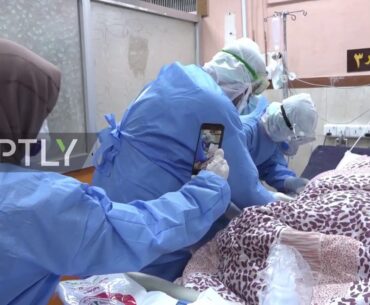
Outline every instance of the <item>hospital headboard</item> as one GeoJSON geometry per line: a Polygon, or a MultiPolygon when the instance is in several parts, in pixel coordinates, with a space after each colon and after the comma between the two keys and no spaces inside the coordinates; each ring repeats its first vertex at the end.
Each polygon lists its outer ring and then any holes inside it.
{"type": "MultiPolygon", "coordinates": [[[[305,178],[310,179],[323,172],[330,170],[335,169],[338,164],[343,157],[345,152],[349,150],[349,147],[339,146],[328,146],[318,145],[314,150],[311,155],[310,159],[301,176],[305,178]]],[[[363,155],[370,155],[370,148],[354,148],[352,151],[353,153],[363,155]]]]}
{"type": "Polygon", "coordinates": [[[128,104],[137,96],[146,83],[154,79],[163,65],[176,61],[186,64],[195,63],[196,39],[195,22],[176,19],[123,7],[92,1],[92,42],[96,69],[97,123],[99,129],[106,126],[103,115],[110,112],[115,113],[116,117],[120,118],[128,104]]]}

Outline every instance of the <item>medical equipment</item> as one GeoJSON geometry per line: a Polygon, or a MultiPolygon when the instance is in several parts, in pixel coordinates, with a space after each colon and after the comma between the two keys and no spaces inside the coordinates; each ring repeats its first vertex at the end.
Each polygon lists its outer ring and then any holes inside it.
{"type": "Polygon", "coordinates": [[[272,18],[272,41],[275,54],[273,57],[274,60],[279,61],[281,60],[281,65],[282,67],[280,75],[281,82],[283,86],[283,97],[286,98],[289,96],[289,80],[295,78],[295,73],[289,73],[288,66],[287,38],[287,17],[290,16],[292,21],[295,21],[297,17],[296,14],[301,13],[305,16],[307,16],[307,11],[303,10],[297,10],[295,11],[284,11],[276,12],[271,16],[264,18],[265,23],[272,18]],[[282,50],[280,53],[280,48],[282,50]]]}
{"type": "MultiPolygon", "coordinates": [[[[326,146],[324,140],[324,145],[320,145],[315,148],[312,153],[308,162],[308,163],[303,171],[301,176],[308,179],[311,179],[320,173],[326,171],[331,170],[336,168],[346,154],[349,156],[348,152],[353,153],[359,155],[370,155],[370,148],[366,148],[356,147],[360,140],[366,136],[366,129],[359,136],[353,145],[349,149],[345,146],[326,146]]],[[[370,120],[369,122],[365,125],[370,125],[370,120]]]]}

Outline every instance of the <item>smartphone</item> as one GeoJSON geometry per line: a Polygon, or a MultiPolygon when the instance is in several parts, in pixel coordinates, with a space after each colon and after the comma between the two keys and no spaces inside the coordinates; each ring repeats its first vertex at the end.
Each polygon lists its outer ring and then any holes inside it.
{"type": "Polygon", "coordinates": [[[201,125],[201,126],[197,142],[192,170],[192,175],[198,174],[200,170],[205,169],[209,161],[213,156],[217,149],[221,148],[223,138],[224,130],[224,126],[221,124],[217,124],[205,123],[201,125]]]}

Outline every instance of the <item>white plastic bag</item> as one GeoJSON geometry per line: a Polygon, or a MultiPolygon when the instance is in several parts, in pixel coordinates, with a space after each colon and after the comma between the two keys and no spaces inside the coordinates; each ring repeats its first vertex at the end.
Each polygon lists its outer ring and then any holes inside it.
{"type": "Polygon", "coordinates": [[[57,289],[57,292],[64,305],[176,305],[179,301],[162,292],[158,291],[148,292],[140,285],[125,274],[110,274],[106,275],[93,276],[83,280],[73,280],[60,282],[57,289]]]}
{"type": "Polygon", "coordinates": [[[224,300],[216,291],[211,288],[208,288],[208,289],[201,293],[195,302],[188,305],[229,305],[240,304],[238,303],[232,302],[224,300]]]}
{"type": "Polygon", "coordinates": [[[265,289],[262,290],[259,295],[259,305],[309,305],[311,304],[314,281],[311,270],[308,264],[303,258],[301,254],[293,247],[280,244],[276,244],[271,247],[269,255],[267,259],[267,266],[259,275],[266,285],[265,289]]]}
{"type": "MultiPolygon", "coordinates": [[[[160,291],[154,291],[148,292],[140,285],[129,277],[124,274],[110,274],[108,275],[93,276],[83,280],[73,280],[60,282],[57,289],[57,292],[64,305],[175,305],[180,304],[178,300],[160,291]]],[[[190,305],[231,305],[235,303],[226,301],[220,296],[214,290],[210,288],[199,295],[198,299],[190,305]]]]}
{"type": "Polygon", "coordinates": [[[73,280],[60,282],[57,289],[57,292],[64,305],[138,305],[141,300],[145,298],[146,290],[130,278],[123,274],[112,274],[108,275],[93,276],[83,280],[73,280]]]}

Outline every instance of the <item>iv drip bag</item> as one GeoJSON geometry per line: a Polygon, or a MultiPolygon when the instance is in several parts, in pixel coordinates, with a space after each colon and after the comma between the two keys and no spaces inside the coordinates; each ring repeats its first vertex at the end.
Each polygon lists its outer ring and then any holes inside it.
{"type": "Polygon", "coordinates": [[[277,17],[273,17],[271,20],[271,39],[273,50],[274,51],[279,51],[281,46],[282,40],[282,20],[278,15],[277,17]]]}

